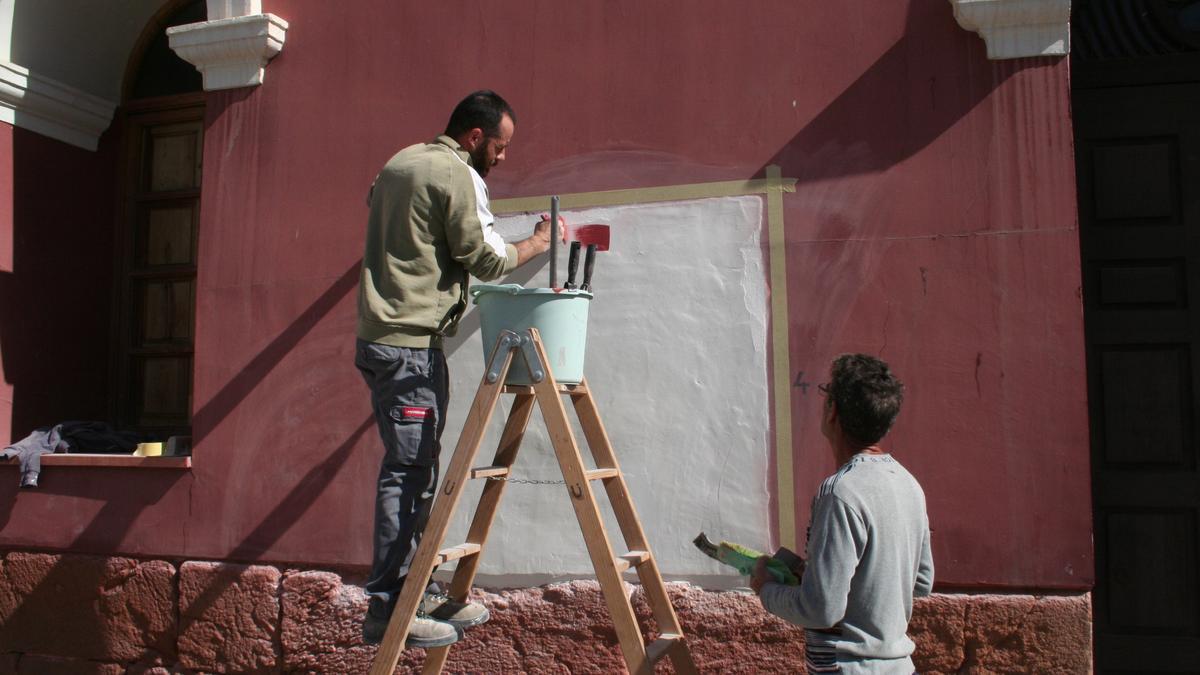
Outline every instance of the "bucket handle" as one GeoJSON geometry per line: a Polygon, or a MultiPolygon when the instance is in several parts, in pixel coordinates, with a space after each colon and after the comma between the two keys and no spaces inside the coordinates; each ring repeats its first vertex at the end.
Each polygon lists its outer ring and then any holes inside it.
{"type": "Polygon", "coordinates": [[[516,295],[525,289],[521,286],[516,284],[504,284],[500,285],[484,284],[478,284],[470,287],[469,294],[474,298],[478,298],[478,296],[486,292],[491,292],[506,293],[512,295],[516,295]]]}

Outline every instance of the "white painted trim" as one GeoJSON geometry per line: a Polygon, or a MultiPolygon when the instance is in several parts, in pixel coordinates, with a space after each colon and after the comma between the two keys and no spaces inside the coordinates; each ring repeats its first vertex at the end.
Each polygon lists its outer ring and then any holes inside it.
{"type": "Polygon", "coordinates": [[[196,66],[203,76],[205,91],[211,91],[258,85],[263,82],[265,66],[283,47],[288,22],[272,14],[258,14],[246,16],[235,16],[168,28],[169,45],[180,57],[196,66]]]}
{"type": "Polygon", "coordinates": [[[1070,0],[950,0],[957,21],[965,29],[980,34],[987,46],[988,58],[994,60],[1027,57],[1068,54],[1070,47],[1069,21],[1070,17],[1070,0]]]}
{"type": "Polygon", "coordinates": [[[110,125],[116,107],[115,103],[51,79],[34,74],[26,68],[10,62],[0,62],[0,120],[88,150],[96,150],[100,136],[110,125]]]}
{"type": "Polygon", "coordinates": [[[12,57],[11,54],[11,42],[13,30],[13,24],[15,0],[0,0],[0,61],[10,61],[12,57]]]}
{"type": "Polygon", "coordinates": [[[261,0],[207,0],[206,4],[208,21],[227,18],[262,14],[261,0]]]}

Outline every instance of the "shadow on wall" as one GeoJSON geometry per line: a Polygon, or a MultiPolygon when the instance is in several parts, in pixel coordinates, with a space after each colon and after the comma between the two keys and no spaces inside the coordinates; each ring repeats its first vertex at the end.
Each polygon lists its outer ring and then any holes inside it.
{"type": "Polygon", "coordinates": [[[800,184],[884,171],[919,152],[943,134],[1012,75],[1038,62],[1028,59],[987,62],[985,45],[981,38],[960,28],[945,0],[913,0],[909,3],[904,31],[900,38],[816,117],[787,142],[759,171],[760,175],[769,164],[780,164],[784,176],[797,178],[800,184]],[[958,35],[957,43],[945,37],[951,31],[958,35]],[[956,52],[946,47],[962,45],[956,52]]]}
{"type": "MultiPolygon", "coordinates": [[[[273,546],[314,503],[327,486],[335,481],[337,476],[347,464],[350,456],[365,434],[375,426],[373,416],[369,416],[355,430],[352,434],[325,459],[311,468],[288,494],[230,553],[226,561],[241,562],[257,561],[262,552],[273,546]]],[[[213,606],[236,581],[236,576],[221,576],[221,581],[205,588],[203,592],[188,605],[188,615],[180,616],[178,630],[181,635],[195,622],[203,618],[207,610],[213,606]]]]}
{"type": "MultiPolygon", "coordinates": [[[[138,490],[113,490],[113,481],[123,480],[119,470],[90,469],[88,481],[48,481],[37,493],[101,502],[104,506],[69,547],[71,553],[110,555],[143,511],[151,507],[179,481],[194,479],[174,472],[148,472],[138,480],[138,490]]],[[[95,588],[79,581],[79,562],[69,556],[56,563],[36,586],[23,595],[20,605],[6,618],[6,623],[19,629],[17,634],[5,637],[11,642],[50,654],[105,651],[96,645],[108,638],[98,626],[84,632],[83,647],[75,643],[81,636],[44,629],[49,607],[58,605],[64,589],[76,589],[80,592],[94,592],[95,588]],[[65,649],[60,641],[70,641],[72,646],[65,649]]],[[[230,554],[229,562],[252,561],[281,538],[345,466],[351,453],[375,423],[369,416],[343,443],[307,472],[290,492],[230,554]]],[[[177,636],[185,633],[214,606],[237,580],[235,575],[222,575],[219,582],[205,588],[199,596],[189,602],[187,615],[180,616],[175,634],[160,634],[158,643],[151,645],[160,654],[174,658],[177,636]]],[[[9,490],[16,491],[15,485],[0,488],[0,530],[8,522],[15,499],[2,497],[9,490]]]]}
{"type": "Polygon", "coordinates": [[[0,273],[0,355],[6,380],[12,386],[11,441],[19,440],[36,428],[71,419],[108,419],[109,380],[108,375],[113,283],[114,211],[119,130],[109,128],[95,153],[83,150],[20,128],[13,128],[13,178],[12,271],[0,273]]]}
{"type": "MultiPolygon", "coordinates": [[[[143,512],[152,507],[180,481],[192,482],[195,476],[173,472],[145,472],[139,477],[137,490],[121,489],[127,475],[116,469],[88,468],[86,476],[65,476],[62,480],[46,481],[31,498],[51,495],[103,503],[101,509],[66,549],[74,553],[113,554],[143,512]]],[[[305,474],[288,493],[230,553],[227,560],[231,562],[252,562],[272,546],[308,511],[346,465],[354,449],[375,423],[369,415],[346,440],[305,474]]],[[[311,329],[323,317],[356,286],[359,263],[355,263],[236,377],[219,392],[204,410],[215,420],[229,413],[253,388],[311,329]]],[[[75,574],[71,559],[63,559],[25,597],[8,620],[18,626],[44,615],[43,603],[56,597],[60,587],[75,574]]],[[[180,618],[178,629],[181,634],[220,599],[236,579],[223,577],[222,581],[205,589],[201,596],[189,603],[189,615],[180,618]]],[[[14,480],[11,485],[0,486],[0,531],[9,522],[19,491],[14,480]]],[[[160,645],[161,654],[174,654],[174,644],[160,645]]],[[[63,635],[54,639],[71,640],[71,636],[63,635]]]]}
{"type": "Polygon", "coordinates": [[[288,326],[203,405],[195,411],[193,418],[194,437],[197,444],[244,400],[323,318],[357,288],[361,264],[358,259],[341,276],[288,326]]]}

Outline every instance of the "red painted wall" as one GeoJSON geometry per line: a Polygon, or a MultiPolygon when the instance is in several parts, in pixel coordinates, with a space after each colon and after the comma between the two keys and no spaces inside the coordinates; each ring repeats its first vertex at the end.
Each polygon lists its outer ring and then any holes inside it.
{"type": "MultiPolygon", "coordinates": [[[[197,312],[195,469],[185,474],[55,469],[55,492],[12,494],[0,483],[0,545],[329,565],[366,564],[379,448],[364,389],[352,364],[355,288],[368,183],[397,147],[436,135],[456,100],[473,88],[494,87],[517,108],[517,131],[506,163],[488,176],[493,198],[756,177],[771,163],[799,182],[785,198],[792,373],[816,384],[833,354],[851,350],[875,352],[890,360],[909,385],[908,403],[892,443],[898,456],[924,482],[929,499],[940,583],[950,586],[1090,589],[1092,576],[1087,429],[1066,60],[988,62],[980,38],[957,27],[945,0],[820,2],[519,3],[445,2],[274,0],[268,9],[290,21],[285,50],[268,66],[264,87],[208,95],[197,312]]],[[[833,467],[815,427],[817,399],[797,386],[794,405],[798,532],[802,535],[812,489],[833,467]]]]}

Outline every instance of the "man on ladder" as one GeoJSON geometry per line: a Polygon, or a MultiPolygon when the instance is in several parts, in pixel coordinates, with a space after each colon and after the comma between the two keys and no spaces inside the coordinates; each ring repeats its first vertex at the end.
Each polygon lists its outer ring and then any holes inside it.
{"type": "MultiPolygon", "coordinates": [[[[453,335],[467,305],[468,273],[482,280],[495,280],[550,249],[550,218],[544,215],[529,238],[509,245],[494,230],[484,178],[504,158],[514,132],[515,113],[496,93],[484,90],[470,94],[454,108],[444,134],[430,142],[409,146],[392,157],[378,174],[367,199],[370,208],[359,290],[355,363],[370,390],[372,408],[385,449],[377,485],[372,569],[366,587],[370,600],[363,627],[363,640],[371,645],[380,643],[427,523],[438,482],[438,460],[448,401],[448,370],[442,340],[453,335]]],[[[486,622],[489,612],[477,603],[459,603],[440,594],[431,585],[409,630],[407,646],[429,648],[451,645],[461,637],[463,628],[486,622]]]]}

